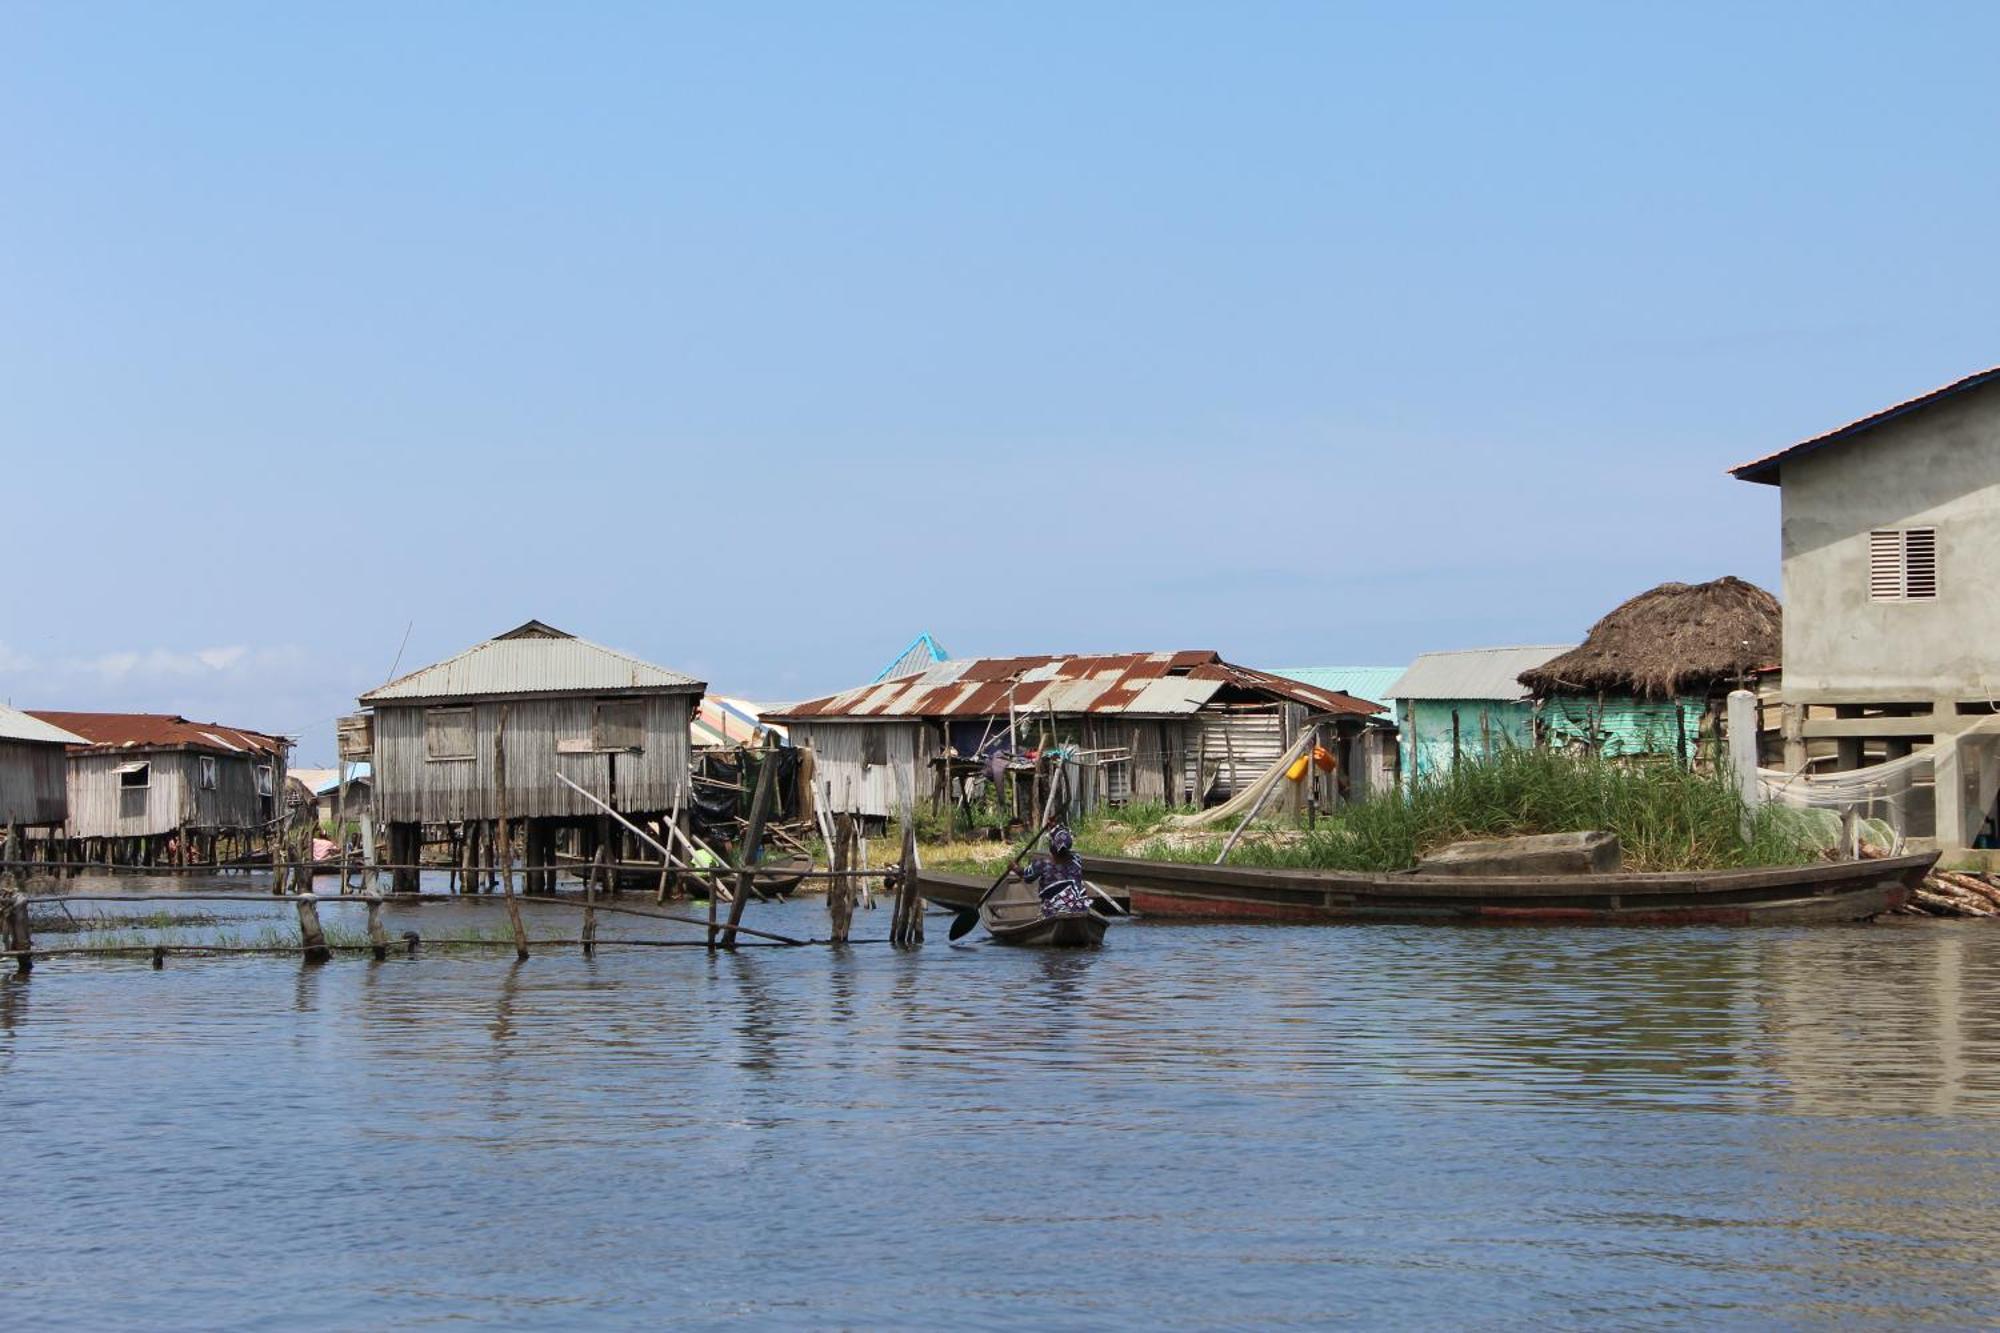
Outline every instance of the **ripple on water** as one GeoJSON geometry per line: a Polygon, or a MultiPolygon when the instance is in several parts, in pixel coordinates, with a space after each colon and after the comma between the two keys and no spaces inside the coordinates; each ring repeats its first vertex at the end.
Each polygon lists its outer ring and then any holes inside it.
{"type": "MultiPolygon", "coordinates": [[[[26,1261],[0,1271],[9,1318],[106,1326],[435,1322],[1091,1326],[1327,1323],[1975,1323],[1994,1311],[2000,939],[1974,926],[1608,931],[1132,926],[1094,955],[930,946],[708,955],[699,950],[432,956],[310,969],[268,958],[143,963],[58,960],[0,984],[0,1152],[26,1261]]],[[[499,925],[491,902],[394,908],[390,926],[433,935],[499,925]]],[[[800,934],[822,926],[817,902],[753,907],[758,922],[800,934]]],[[[230,905],[232,922],[287,924],[262,904],[230,905]]]]}

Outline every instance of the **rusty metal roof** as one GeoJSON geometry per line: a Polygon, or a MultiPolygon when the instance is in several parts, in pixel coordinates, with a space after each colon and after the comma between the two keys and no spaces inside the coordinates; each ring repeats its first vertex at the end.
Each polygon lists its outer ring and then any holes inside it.
{"type": "Polygon", "coordinates": [[[30,715],[80,737],[92,749],[193,749],[218,754],[276,754],[285,743],[282,739],[250,730],[212,723],[192,722],[178,715],[125,713],[94,713],[30,710],[30,715]]]}
{"type": "Polygon", "coordinates": [[[1993,367],[1967,376],[1761,458],[1729,469],[1731,475],[1739,479],[1765,484],[1778,484],[1783,462],[1852,436],[1894,418],[1987,383],[2000,376],[2000,367],[1993,367]]]}
{"type": "Polygon", "coordinates": [[[1010,709],[1067,715],[1116,713],[1137,716],[1184,716],[1196,713],[1222,692],[1233,691],[1306,706],[1316,712],[1365,716],[1385,711],[1380,704],[1224,661],[1212,650],[1137,654],[1041,656],[953,660],[939,663],[919,674],[875,683],[803,703],[766,715],[780,720],[981,717],[1005,716],[1010,709]]]}
{"type": "Polygon", "coordinates": [[[705,690],[704,683],[532,620],[436,664],[414,671],[360,696],[363,705],[449,698],[638,691],[697,694],[705,690]]]}

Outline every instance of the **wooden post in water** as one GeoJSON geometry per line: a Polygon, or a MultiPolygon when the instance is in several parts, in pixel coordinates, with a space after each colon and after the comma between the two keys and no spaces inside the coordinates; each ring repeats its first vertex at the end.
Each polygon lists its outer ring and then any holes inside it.
{"type": "MultiPolygon", "coordinates": [[[[754,881],[754,867],[774,792],[776,741],[774,736],[767,736],[743,844],[739,852],[739,872],[730,909],[724,947],[734,949],[736,941],[735,927],[740,924],[754,881]]],[[[711,948],[715,938],[711,935],[711,948]]]]}
{"type": "Polygon", "coordinates": [[[583,953],[587,958],[593,955],[597,923],[595,904],[600,883],[607,871],[608,848],[601,838],[593,857],[593,863],[585,883],[585,906],[580,936],[583,953]]]}
{"type": "Polygon", "coordinates": [[[854,831],[854,819],[849,813],[842,813],[832,818],[829,845],[829,860],[834,876],[828,887],[828,902],[831,938],[834,943],[846,943],[850,933],[855,893],[852,883],[846,876],[851,864],[851,854],[854,831]]]}
{"type": "Polygon", "coordinates": [[[26,879],[24,870],[13,863],[22,859],[22,843],[18,827],[10,823],[4,843],[4,859],[9,863],[0,874],[0,937],[6,940],[7,948],[15,952],[17,972],[24,975],[32,971],[33,962],[27,898],[20,890],[26,879]]]}
{"type": "Polygon", "coordinates": [[[365,891],[368,933],[375,961],[386,961],[389,939],[381,918],[382,899],[380,895],[371,888],[365,891]]]}
{"type": "Polygon", "coordinates": [[[918,865],[913,807],[906,811],[902,852],[898,870],[897,892],[892,912],[891,929],[891,943],[899,947],[923,943],[922,901],[917,892],[917,875],[918,865]]]}
{"type": "Polygon", "coordinates": [[[302,944],[304,948],[304,961],[310,964],[326,963],[331,957],[316,910],[316,904],[308,885],[306,891],[296,896],[295,900],[300,921],[302,944]]]}
{"type": "MultiPolygon", "coordinates": [[[[503,819],[506,811],[506,762],[504,736],[509,714],[509,708],[503,704],[496,724],[494,742],[494,778],[503,819]]],[[[525,961],[529,956],[528,943],[518,901],[514,894],[512,876],[509,872],[505,882],[505,902],[517,953],[517,961],[525,961]]]]}

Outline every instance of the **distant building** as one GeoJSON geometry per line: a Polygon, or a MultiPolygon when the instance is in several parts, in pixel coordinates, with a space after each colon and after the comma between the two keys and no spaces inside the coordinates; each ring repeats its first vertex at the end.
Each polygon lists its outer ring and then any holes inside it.
{"type": "Polygon", "coordinates": [[[814,750],[817,796],[833,811],[880,817],[935,796],[949,760],[978,760],[996,751],[1018,753],[1049,743],[1069,747],[1084,777],[1078,804],[1141,802],[1183,804],[1239,792],[1276,761],[1309,722],[1325,721],[1325,739],[1339,754],[1342,776],[1363,771],[1357,741],[1381,705],[1224,661],[1211,651],[1169,653],[969,659],[938,662],[925,670],[784,708],[770,716],[787,725],[793,744],[814,750]]]}
{"type": "Polygon", "coordinates": [[[939,663],[949,660],[949,655],[928,631],[921,633],[876,676],[874,684],[920,673],[939,663]]]}
{"type": "Polygon", "coordinates": [[[85,744],[69,749],[66,759],[68,799],[67,836],[72,839],[115,840],[123,845],[109,850],[120,859],[157,861],[168,838],[178,839],[185,850],[190,833],[206,839],[222,833],[265,835],[281,809],[274,794],[283,791],[289,742],[284,738],[244,728],[189,720],[170,714],[94,713],[35,710],[31,715],[82,738],[85,744]]]}
{"type": "Polygon", "coordinates": [[[30,714],[0,704],[0,837],[11,827],[36,830],[59,835],[68,812],[66,756],[67,746],[89,744],[82,737],[30,714]]]}
{"type": "MultiPolygon", "coordinates": [[[[367,747],[372,762],[374,815],[389,831],[391,864],[416,865],[425,825],[446,825],[462,836],[491,840],[501,819],[521,822],[528,865],[551,865],[554,833],[561,828],[581,829],[588,843],[615,835],[597,806],[559,779],[565,777],[635,821],[662,817],[688,804],[691,715],[703,696],[705,683],[582,639],[535,620],[362,695],[359,703],[373,715],[367,747]]],[[[407,886],[414,874],[399,872],[407,886]]]]}
{"type": "Polygon", "coordinates": [[[1391,689],[1406,672],[1405,667],[1285,667],[1272,669],[1274,674],[1321,689],[1389,705],[1389,715],[1375,717],[1361,739],[1362,762],[1350,777],[1353,797],[1390,792],[1400,780],[1399,724],[1391,689]]]}
{"type": "Polygon", "coordinates": [[[1787,770],[1846,771],[1929,752],[1930,770],[1905,832],[1931,833],[1952,862],[1996,861],[1991,848],[2000,841],[2000,744],[1992,720],[2000,708],[2000,603],[1988,594],[1985,575],[2000,564],[2000,366],[1966,377],[1733,469],[1737,478],[1781,488],[1784,615],[1782,689],[1787,770]]]}
{"type": "Polygon", "coordinates": [[[1759,671],[1778,663],[1782,649],[1783,614],[1775,596],[1733,576],[1698,584],[1666,583],[1630,599],[1596,622],[1582,644],[1521,673],[1519,679],[1535,695],[1538,739],[1545,745],[1613,756],[1672,755],[1684,763],[1694,760],[1702,742],[1719,740],[1729,691],[1753,686],[1759,671]]]}
{"type": "Polygon", "coordinates": [[[1519,675],[1567,651],[1570,645],[1527,645],[1423,653],[1386,690],[1395,707],[1400,741],[1400,770],[1406,783],[1446,775],[1460,763],[1480,761],[1508,747],[1532,748],[1536,744],[1535,707],[1529,691],[1520,682],[1519,675]]]}

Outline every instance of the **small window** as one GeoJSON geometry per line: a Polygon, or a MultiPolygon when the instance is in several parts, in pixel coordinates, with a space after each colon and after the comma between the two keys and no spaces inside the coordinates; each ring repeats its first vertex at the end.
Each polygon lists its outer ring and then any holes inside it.
{"type": "Polygon", "coordinates": [[[887,764],[887,737],[882,729],[875,727],[866,727],[863,732],[862,743],[864,766],[887,764]]]}
{"type": "Polygon", "coordinates": [[[217,760],[213,757],[203,756],[198,758],[198,782],[201,790],[215,790],[217,786],[217,760]]]}
{"type": "Polygon", "coordinates": [[[425,712],[425,737],[427,758],[432,761],[455,760],[467,760],[473,758],[472,732],[472,709],[430,709],[425,712]]]}
{"type": "Polygon", "coordinates": [[[272,794],[273,786],[273,765],[258,765],[255,771],[255,778],[257,795],[267,797],[272,794]]]}
{"type": "Polygon", "coordinates": [[[599,701],[595,706],[593,737],[596,749],[601,752],[631,752],[642,750],[644,703],[638,700],[599,701]]]}
{"type": "Polygon", "coordinates": [[[1901,530],[1875,530],[1870,533],[1869,596],[1874,601],[1936,600],[1938,584],[1936,532],[1933,527],[1901,530]]]}
{"type": "Polygon", "coordinates": [[[150,784],[150,763],[141,762],[122,765],[117,768],[120,788],[127,790],[148,788],[150,784]]]}

